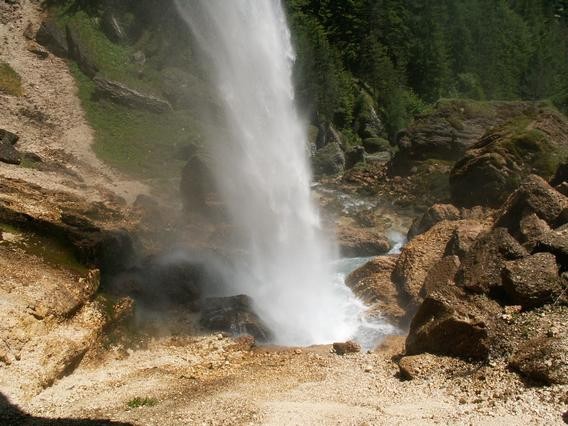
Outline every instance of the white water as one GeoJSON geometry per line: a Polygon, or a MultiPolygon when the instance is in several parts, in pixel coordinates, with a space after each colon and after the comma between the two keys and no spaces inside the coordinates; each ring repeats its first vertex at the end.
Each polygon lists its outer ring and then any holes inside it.
{"type": "Polygon", "coordinates": [[[311,200],[306,128],[299,118],[294,103],[292,80],[292,66],[294,55],[284,12],[278,0],[177,0],[178,7],[212,66],[212,79],[222,100],[229,137],[220,141],[210,140],[218,187],[234,225],[239,229],[244,255],[233,278],[235,293],[245,293],[253,298],[258,312],[272,330],[277,344],[304,345],[344,340],[356,335],[363,310],[337,276],[333,263],[336,258],[336,247],[322,235],[318,212],[311,200]]]}

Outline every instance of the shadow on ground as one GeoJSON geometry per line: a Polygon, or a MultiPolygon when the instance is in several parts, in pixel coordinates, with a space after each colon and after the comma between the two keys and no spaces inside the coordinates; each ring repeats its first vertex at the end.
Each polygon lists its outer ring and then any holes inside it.
{"type": "Polygon", "coordinates": [[[108,425],[123,426],[131,426],[131,423],[114,422],[109,420],[103,419],[86,420],[82,419],[66,419],[62,418],[54,419],[35,417],[25,413],[18,407],[10,403],[10,401],[0,392],[0,425],[21,426],[48,426],[104,426],[108,425]]]}

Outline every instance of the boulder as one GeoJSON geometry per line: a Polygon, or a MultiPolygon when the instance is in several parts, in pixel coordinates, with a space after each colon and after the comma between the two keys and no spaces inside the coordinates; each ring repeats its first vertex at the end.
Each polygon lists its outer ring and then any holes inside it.
{"type": "Polygon", "coordinates": [[[361,146],[356,146],[351,148],[345,152],[345,168],[351,168],[360,163],[365,163],[365,149],[361,146]]]}
{"type": "Polygon", "coordinates": [[[550,181],[548,182],[551,186],[555,187],[562,184],[564,182],[568,182],[568,162],[564,162],[559,165],[554,175],[550,181]]]}
{"type": "Polygon", "coordinates": [[[515,261],[508,261],[504,263],[503,280],[503,286],[512,304],[516,304],[521,305],[524,309],[538,307],[555,301],[562,293],[564,289],[559,276],[559,269],[557,265],[555,256],[549,253],[539,253],[515,261]]]}
{"type": "Polygon", "coordinates": [[[68,56],[77,63],[81,71],[87,76],[91,78],[95,77],[99,70],[98,66],[95,62],[92,54],[80,38],[79,31],[73,26],[67,24],[66,31],[66,35],[68,50],[68,56]]]}
{"type": "Polygon", "coordinates": [[[379,255],[387,253],[390,249],[390,240],[381,233],[370,228],[360,228],[352,226],[340,226],[337,230],[337,236],[341,253],[345,257],[367,257],[379,255]]]}
{"type": "Polygon", "coordinates": [[[564,226],[553,230],[552,230],[542,235],[536,242],[533,249],[535,253],[541,252],[552,253],[556,258],[557,263],[559,264],[562,271],[568,271],[568,227],[564,226]]]}
{"type": "Polygon", "coordinates": [[[400,359],[398,363],[400,379],[404,380],[427,379],[435,373],[440,371],[441,363],[440,357],[425,353],[425,354],[405,356],[400,359]]]}
{"type": "Polygon", "coordinates": [[[524,180],[519,187],[507,200],[497,214],[495,222],[496,226],[505,227],[514,235],[518,233],[520,223],[523,217],[534,213],[552,227],[556,227],[568,222],[568,198],[557,191],[548,184],[545,180],[540,177],[535,175],[530,175],[524,180]]]}
{"type": "Polygon", "coordinates": [[[505,265],[504,261],[522,259],[530,254],[509,234],[505,228],[497,228],[483,234],[478,238],[464,257],[460,270],[457,276],[457,281],[458,285],[470,291],[481,293],[488,293],[502,288],[502,271],[505,265]]]}
{"type": "Polygon", "coordinates": [[[408,232],[407,237],[410,240],[417,235],[424,233],[437,223],[446,220],[457,220],[461,219],[461,213],[459,209],[451,204],[436,204],[431,207],[420,217],[414,220],[408,232]]]}
{"type": "Polygon", "coordinates": [[[9,131],[2,129],[0,129],[0,144],[4,144],[15,145],[19,139],[19,136],[9,131]]]}
{"type": "Polygon", "coordinates": [[[485,220],[486,221],[468,220],[467,224],[456,228],[446,246],[444,256],[456,256],[460,259],[464,258],[466,254],[477,239],[479,235],[488,230],[491,225],[491,221],[485,220]]]}
{"type": "Polygon", "coordinates": [[[140,109],[158,113],[162,113],[171,111],[171,105],[165,100],[151,95],[145,94],[130,88],[124,84],[116,81],[109,80],[98,75],[94,78],[95,86],[95,93],[96,97],[108,99],[113,102],[135,109],[140,109]]]}
{"type": "Polygon", "coordinates": [[[321,123],[317,126],[318,128],[318,132],[316,138],[316,147],[318,151],[329,144],[335,144],[341,148],[343,147],[343,142],[342,138],[341,133],[334,128],[333,124],[329,123],[321,123]]]}
{"type": "Polygon", "coordinates": [[[423,298],[427,296],[441,286],[450,286],[455,284],[455,277],[461,265],[460,260],[457,256],[447,256],[439,260],[429,271],[420,292],[420,296],[423,298]]]}
{"type": "Polygon", "coordinates": [[[402,301],[397,286],[392,282],[391,277],[392,272],[395,268],[397,256],[395,255],[377,257],[368,262],[348,275],[345,281],[346,285],[350,288],[356,296],[367,304],[371,313],[377,313],[385,317],[394,323],[400,326],[404,326],[406,321],[407,314],[405,308],[406,303],[402,301]]]}
{"type": "Polygon", "coordinates": [[[68,57],[68,53],[69,49],[66,34],[54,21],[49,20],[42,22],[35,36],[36,42],[43,46],[55,55],[64,58],[68,57]]]}
{"type": "Polygon", "coordinates": [[[15,165],[19,165],[22,160],[22,155],[12,144],[8,143],[0,143],[0,161],[6,163],[15,165]]]}
{"type": "Polygon", "coordinates": [[[345,156],[339,144],[335,142],[330,142],[323,147],[317,150],[315,154],[312,158],[312,164],[315,175],[336,175],[341,173],[344,171],[346,162],[345,156]]]}
{"type": "Polygon", "coordinates": [[[510,359],[510,363],[511,367],[518,371],[524,376],[533,381],[549,385],[558,384],[564,385],[568,384],[568,339],[565,334],[561,336],[543,337],[539,337],[531,339],[522,344],[510,359]]]}
{"type": "Polygon", "coordinates": [[[539,242],[546,238],[546,236],[552,231],[546,222],[538,217],[535,213],[531,214],[526,216],[520,221],[519,228],[519,239],[527,250],[532,251],[539,242]]]}
{"type": "Polygon", "coordinates": [[[209,165],[206,160],[206,155],[193,146],[189,150],[187,162],[183,169],[181,174],[180,189],[182,201],[184,208],[187,212],[209,215],[209,207],[207,201],[209,195],[215,192],[215,186],[213,177],[209,165]]]}
{"type": "Polygon", "coordinates": [[[421,290],[430,269],[439,261],[443,258],[446,246],[456,228],[467,225],[467,221],[444,221],[437,224],[425,233],[416,237],[404,247],[397,261],[397,263],[392,275],[393,280],[396,284],[403,298],[410,301],[416,305],[421,302],[421,290]]]}
{"type": "Polygon", "coordinates": [[[489,132],[467,151],[464,157],[456,163],[450,174],[450,186],[453,202],[458,206],[470,207],[476,205],[499,207],[513,191],[518,188],[523,178],[532,173],[549,179],[554,173],[557,166],[568,154],[568,120],[559,113],[547,108],[541,108],[531,116],[513,120],[489,132]]]}
{"type": "Polygon", "coordinates": [[[332,344],[334,352],[339,355],[344,355],[350,353],[356,353],[361,351],[361,348],[359,344],[353,341],[349,341],[345,342],[336,342],[332,344]]]}
{"type": "Polygon", "coordinates": [[[363,146],[366,152],[370,154],[385,153],[392,153],[393,148],[388,140],[378,137],[374,137],[372,138],[367,138],[363,140],[363,146]]]}
{"type": "Polygon", "coordinates": [[[353,128],[361,139],[371,139],[382,138],[386,134],[384,125],[376,110],[374,101],[372,96],[363,91],[358,97],[355,104],[354,113],[355,118],[353,128]]]}
{"type": "Polygon", "coordinates": [[[245,295],[237,295],[239,296],[207,298],[202,301],[201,314],[201,318],[200,322],[202,326],[211,331],[224,331],[236,335],[249,334],[259,341],[265,342],[271,340],[271,332],[253,310],[253,303],[251,298],[245,295]]]}

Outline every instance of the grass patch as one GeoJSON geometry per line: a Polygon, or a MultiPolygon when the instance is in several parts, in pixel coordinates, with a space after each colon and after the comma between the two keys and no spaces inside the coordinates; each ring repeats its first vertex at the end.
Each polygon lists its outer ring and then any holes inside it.
{"type": "Polygon", "coordinates": [[[127,402],[127,407],[133,409],[138,408],[146,406],[147,407],[152,407],[158,404],[158,400],[156,398],[146,397],[135,397],[127,402]]]}
{"type": "Polygon", "coordinates": [[[8,64],[4,62],[0,62],[0,92],[8,95],[15,96],[21,96],[23,92],[21,84],[21,78],[17,72],[8,64]]]}

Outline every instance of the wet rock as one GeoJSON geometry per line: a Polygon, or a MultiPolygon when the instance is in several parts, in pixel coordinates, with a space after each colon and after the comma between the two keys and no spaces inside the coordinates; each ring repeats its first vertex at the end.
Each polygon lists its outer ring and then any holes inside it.
{"type": "Polygon", "coordinates": [[[35,37],[36,42],[43,46],[55,55],[64,58],[68,57],[69,48],[65,31],[58,26],[54,21],[49,20],[42,22],[35,37]]]}
{"type": "Polygon", "coordinates": [[[81,39],[79,35],[79,31],[72,25],[67,25],[66,30],[66,35],[68,50],[68,56],[77,63],[81,71],[87,76],[91,78],[95,77],[99,70],[98,66],[95,62],[91,53],[81,39]]]}
{"type": "Polygon", "coordinates": [[[401,299],[397,286],[392,282],[391,277],[392,272],[395,268],[397,256],[381,256],[373,259],[348,275],[345,281],[347,286],[362,300],[369,306],[369,311],[371,314],[376,313],[384,316],[394,323],[400,326],[404,326],[406,322],[407,313],[405,309],[405,304],[401,299]]]}
{"type": "Polygon", "coordinates": [[[208,298],[204,300],[203,299],[200,324],[205,328],[213,331],[225,331],[235,335],[249,334],[259,341],[269,341],[271,337],[271,333],[258,316],[254,313],[252,300],[247,295],[237,295],[239,296],[208,298]]]}
{"type": "Polygon", "coordinates": [[[554,228],[568,222],[568,198],[557,191],[548,184],[545,180],[540,177],[535,175],[530,175],[521,184],[517,191],[513,193],[499,211],[496,218],[496,226],[507,227],[512,234],[517,233],[522,218],[533,213],[543,220],[550,226],[554,228]]]}
{"type": "Polygon", "coordinates": [[[94,77],[95,87],[95,95],[100,98],[104,98],[116,103],[135,109],[141,109],[159,113],[167,112],[171,110],[171,106],[167,101],[150,95],[144,94],[128,87],[122,83],[106,79],[100,76],[94,77]]]}
{"type": "Polygon", "coordinates": [[[345,257],[367,257],[379,255],[387,253],[390,249],[390,242],[383,234],[372,229],[361,228],[350,226],[340,226],[337,230],[337,236],[341,253],[345,257]]]}
{"type": "Polygon", "coordinates": [[[333,343],[333,349],[335,353],[339,355],[343,355],[351,353],[356,353],[361,351],[361,349],[360,345],[353,341],[348,341],[346,342],[337,342],[333,343]]]}
{"type": "Polygon", "coordinates": [[[417,235],[424,233],[437,223],[438,223],[444,220],[457,220],[461,219],[461,213],[459,209],[451,204],[436,204],[431,207],[420,217],[414,220],[408,232],[407,237],[410,240],[417,235]]]}
{"type": "Polygon", "coordinates": [[[559,269],[557,265],[555,256],[549,253],[537,253],[537,254],[513,261],[504,262],[503,283],[504,288],[512,303],[521,305],[525,308],[533,308],[541,306],[545,304],[554,302],[564,290],[559,277],[559,269]]]}
{"type": "Polygon", "coordinates": [[[327,144],[323,147],[317,150],[315,154],[312,158],[312,162],[314,173],[317,175],[336,175],[341,173],[344,171],[346,162],[345,156],[339,144],[334,142],[332,142],[327,144]]]}
{"type": "Polygon", "coordinates": [[[507,260],[517,260],[530,254],[503,228],[497,228],[480,236],[471,247],[463,259],[462,266],[457,276],[457,281],[460,286],[470,291],[482,293],[488,293],[502,287],[502,281],[501,274],[507,260]]]}
{"type": "Polygon", "coordinates": [[[540,337],[532,339],[520,346],[510,359],[510,365],[524,376],[534,381],[548,385],[557,384],[568,384],[568,339],[565,334],[557,337],[540,337]]]}

